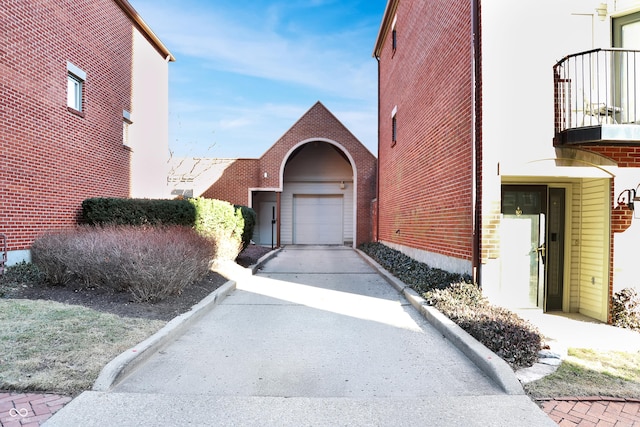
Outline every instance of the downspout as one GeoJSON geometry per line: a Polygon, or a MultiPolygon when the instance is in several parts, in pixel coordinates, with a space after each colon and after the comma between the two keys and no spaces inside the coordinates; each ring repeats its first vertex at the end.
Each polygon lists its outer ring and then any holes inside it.
{"type": "Polygon", "coordinates": [[[282,192],[277,190],[276,195],[276,220],[277,218],[276,227],[276,247],[280,248],[281,246],[281,196],[282,192]]]}
{"type": "Polygon", "coordinates": [[[376,182],[376,211],[375,234],[375,242],[379,241],[380,215],[380,144],[380,118],[381,114],[380,91],[380,57],[376,55],[375,58],[377,62],[377,86],[378,91],[377,96],[377,112],[378,110],[377,136],[378,142],[377,147],[376,182]]]}
{"type": "Polygon", "coordinates": [[[482,107],[481,102],[482,98],[481,51],[480,22],[480,0],[471,0],[473,63],[472,84],[473,88],[472,95],[472,102],[473,106],[472,111],[472,163],[473,167],[472,176],[473,236],[473,250],[472,257],[473,277],[474,283],[481,287],[482,285],[481,274],[481,248],[482,218],[481,214],[482,210],[482,164],[481,160],[482,146],[482,107]]]}

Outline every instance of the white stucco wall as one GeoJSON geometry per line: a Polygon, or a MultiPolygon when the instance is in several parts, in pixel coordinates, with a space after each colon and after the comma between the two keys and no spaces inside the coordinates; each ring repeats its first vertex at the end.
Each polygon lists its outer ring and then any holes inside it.
{"type": "MultiPolygon", "coordinates": [[[[636,187],[640,182],[640,168],[592,167],[588,161],[568,166],[559,167],[554,159],[560,157],[553,146],[554,126],[554,108],[553,65],[567,55],[591,49],[611,47],[611,17],[640,9],[640,0],[544,0],[520,2],[516,5],[508,0],[482,1],[482,18],[483,148],[483,181],[482,212],[487,218],[499,212],[501,183],[538,183],[542,184],[567,183],[578,189],[597,178],[603,202],[602,225],[608,227],[608,185],[613,177],[615,198],[624,189],[636,187]],[[607,3],[607,17],[601,20],[596,10],[603,3],[607,3]]],[[[614,235],[614,291],[631,285],[640,286],[640,280],[635,279],[634,242],[640,241],[640,219],[636,219],[628,230],[614,235]]],[[[570,242],[572,275],[565,285],[570,287],[572,293],[566,295],[566,308],[577,309],[580,303],[580,272],[584,261],[581,256],[578,224],[584,220],[575,209],[568,221],[575,238],[570,242]]],[[[483,267],[483,283],[499,279],[499,260],[491,259],[483,267]]],[[[598,289],[606,289],[608,265],[602,265],[597,274],[592,274],[587,280],[591,286],[591,277],[601,278],[603,282],[598,289]]],[[[602,300],[594,301],[591,316],[606,319],[606,307],[602,308],[602,300]]],[[[578,200],[570,205],[582,210],[582,201],[578,200]]],[[[604,250],[609,242],[603,237],[604,250]]]]}
{"type": "Polygon", "coordinates": [[[131,197],[155,198],[169,197],[169,192],[167,182],[168,166],[168,63],[137,29],[133,30],[132,97],[131,118],[133,122],[129,127],[129,139],[132,152],[131,169],[131,197]]]}
{"type": "MultiPolygon", "coordinates": [[[[614,293],[626,288],[635,288],[640,294],[640,271],[638,268],[638,252],[640,248],[640,203],[635,203],[634,219],[632,219],[631,226],[624,232],[614,234],[614,260],[613,273],[614,293]]],[[[636,169],[620,169],[616,177],[614,194],[616,198],[620,194],[627,189],[636,189],[640,184],[640,170],[636,169]]]]}

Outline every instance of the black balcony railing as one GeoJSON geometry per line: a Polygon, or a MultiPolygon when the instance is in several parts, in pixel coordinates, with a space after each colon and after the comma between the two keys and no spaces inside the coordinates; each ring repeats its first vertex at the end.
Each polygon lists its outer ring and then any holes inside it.
{"type": "MultiPolygon", "coordinates": [[[[626,127],[630,125],[640,125],[640,66],[640,51],[623,49],[596,49],[566,56],[554,66],[555,126],[556,136],[573,129],[600,127],[604,125],[620,125],[626,127]]],[[[637,136],[637,130],[634,126],[632,134],[637,136]]]]}

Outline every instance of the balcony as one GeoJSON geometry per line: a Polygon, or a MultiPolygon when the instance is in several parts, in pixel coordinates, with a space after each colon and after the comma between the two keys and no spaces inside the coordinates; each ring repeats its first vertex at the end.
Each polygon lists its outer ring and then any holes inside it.
{"type": "Polygon", "coordinates": [[[640,99],[640,51],[621,49],[596,49],[566,56],[553,67],[554,75],[555,145],[584,145],[593,144],[640,145],[640,107],[637,103],[640,99]]]}

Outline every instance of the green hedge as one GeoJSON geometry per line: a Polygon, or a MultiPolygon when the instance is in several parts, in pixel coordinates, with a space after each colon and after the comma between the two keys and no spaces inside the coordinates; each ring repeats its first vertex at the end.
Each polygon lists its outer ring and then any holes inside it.
{"type": "Polygon", "coordinates": [[[235,209],[240,211],[244,221],[243,226],[243,230],[241,238],[242,240],[242,250],[246,249],[246,248],[250,243],[253,236],[255,226],[257,222],[257,214],[253,209],[246,206],[239,205],[235,205],[235,209]]]}
{"type": "Polygon", "coordinates": [[[225,201],[214,199],[208,199],[201,197],[187,200],[193,206],[196,213],[194,224],[195,229],[203,235],[214,236],[241,237],[243,228],[243,221],[241,213],[237,213],[233,205],[225,201]]]}
{"type": "Polygon", "coordinates": [[[188,200],[194,206],[196,214],[194,227],[200,234],[213,239],[216,243],[217,255],[219,259],[227,259],[234,260],[242,249],[242,236],[244,228],[244,220],[240,209],[236,209],[233,205],[225,201],[214,199],[208,199],[201,197],[188,200]]]}
{"type": "Polygon", "coordinates": [[[129,225],[133,226],[146,225],[176,225],[192,227],[200,234],[215,240],[219,257],[233,259],[245,248],[249,245],[257,219],[256,212],[251,208],[239,205],[235,206],[228,202],[214,199],[207,199],[200,197],[186,200],[176,199],[172,200],[103,198],[91,198],[83,201],[81,223],[92,225],[129,225]]]}
{"type": "Polygon", "coordinates": [[[100,198],[90,198],[82,201],[81,223],[95,225],[160,225],[172,225],[193,226],[196,218],[196,212],[193,204],[186,200],[146,199],[100,198]]]}

